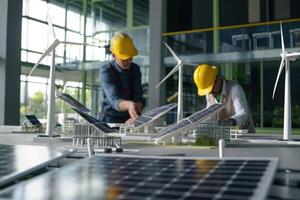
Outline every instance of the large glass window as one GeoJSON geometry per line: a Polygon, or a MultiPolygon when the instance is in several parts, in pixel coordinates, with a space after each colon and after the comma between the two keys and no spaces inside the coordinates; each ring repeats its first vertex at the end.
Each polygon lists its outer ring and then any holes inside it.
{"type": "MultiPolygon", "coordinates": [[[[278,22],[269,24],[263,23],[260,25],[246,27],[220,28],[218,38],[214,38],[213,31],[203,31],[187,33],[180,33],[176,35],[166,33],[164,39],[175,51],[182,59],[184,65],[183,76],[184,114],[188,115],[205,107],[205,98],[197,96],[195,85],[192,79],[193,71],[198,64],[206,63],[218,66],[223,76],[230,80],[237,80],[244,90],[254,121],[256,127],[269,127],[282,128],[284,111],[283,107],[284,103],[284,69],[281,75],[274,100],[272,98],[273,90],[281,59],[280,55],[281,49],[280,27],[278,22]],[[193,62],[195,66],[188,66],[193,62]]],[[[300,94],[296,86],[298,81],[297,77],[299,61],[290,62],[291,68],[291,91],[292,125],[293,128],[299,128],[300,124],[300,94]]],[[[294,21],[283,23],[283,30],[285,46],[288,51],[299,51],[296,47],[297,41],[296,32],[299,32],[300,20],[294,20],[294,21]]],[[[166,81],[166,86],[163,90],[166,103],[171,99],[177,103],[176,95],[177,91],[178,77],[177,72],[166,81]]],[[[165,65],[164,74],[166,74],[175,66],[175,62],[170,53],[163,48],[165,65]]]]}
{"type": "MultiPolygon", "coordinates": [[[[27,74],[21,77],[21,121],[24,120],[24,114],[31,114],[35,111],[32,104],[34,96],[38,96],[39,101],[40,110],[36,111],[39,118],[46,118],[47,109],[47,84],[49,76],[49,66],[51,66],[52,60],[51,55],[44,58],[39,66],[30,78],[26,76],[44,52],[54,40],[48,24],[48,16],[50,16],[54,29],[55,37],[62,42],[65,41],[82,44],[60,44],[55,50],[56,76],[57,92],[65,88],[64,91],[80,101],[84,100],[83,104],[92,109],[93,114],[97,114],[101,108],[101,83],[99,79],[99,68],[111,59],[110,53],[107,48],[110,38],[114,32],[119,30],[128,33],[132,36],[140,54],[134,61],[141,65],[141,70],[143,74],[143,84],[147,85],[148,63],[149,48],[148,17],[143,17],[148,14],[149,4],[149,0],[138,1],[134,1],[133,8],[127,7],[127,1],[120,0],[108,1],[89,1],[87,5],[87,15],[84,17],[84,1],[60,1],[23,0],[22,39],[22,44],[21,49],[22,73],[27,74]],[[133,16],[133,18],[127,18],[127,16],[133,16]],[[37,76],[39,80],[33,80],[37,76]],[[81,43],[86,42],[85,46],[81,43]],[[137,28],[134,26],[142,26],[137,28]],[[85,84],[81,83],[85,80],[85,84]],[[36,89],[31,90],[31,87],[36,89]]],[[[63,110],[68,107],[65,106],[61,109],[62,102],[57,98],[56,107],[56,114],[64,111],[68,113],[73,110],[63,110]]]]}

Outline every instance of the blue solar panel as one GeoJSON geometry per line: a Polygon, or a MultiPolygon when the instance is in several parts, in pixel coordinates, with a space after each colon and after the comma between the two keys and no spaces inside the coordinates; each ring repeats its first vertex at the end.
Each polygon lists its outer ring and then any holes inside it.
{"type": "Polygon", "coordinates": [[[63,199],[174,199],[251,199],[260,200],[265,199],[277,166],[277,159],[263,159],[240,158],[241,159],[193,158],[147,157],[143,156],[95,156],[91,158],[86,159],[19,184],[4,191],[0,192],[0,198],[17,199],[20,191],[23,191],[22,199],[54,199],[58,200],[63,199]],[[37,193],[37,185],[44,186],[39,188],[37,193]]]}

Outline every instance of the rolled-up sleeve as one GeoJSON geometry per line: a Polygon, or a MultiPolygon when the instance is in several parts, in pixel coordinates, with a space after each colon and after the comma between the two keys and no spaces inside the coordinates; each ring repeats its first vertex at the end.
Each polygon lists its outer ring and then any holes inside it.
{"type": "Polygon", "coordinates": [[[244,123],[245,123],[248,117],[247,104],[247,102],[245,94],[241,86],[237,85],[233,87],[232,93],[232,97],[233,105],[235,110],[235,114],[231,117],[234,118],[236,121],[238,126],[240,126],[244,123]]]}
{"type": "Polygon", "coordinates": [[[100,75],[101,85],[102,89],[105,94],[107,99],[112,106],[115,110],[120,111],[119,106],[120,98],[119,93],[117,87],[116,80],[115,82],[114,78],[110,72],[109,68],[107,67],[102,67],[100,71],[100,75]]]}
{"type": "Polygon", "coordinates": [[[135,102],[139,102],[143,104],[144,105],[145,103],[143,97],[143,91],[141,81],[141,76],[140,67],[136,65],[134,71],[133,89],[133,101],[135,102]]]}

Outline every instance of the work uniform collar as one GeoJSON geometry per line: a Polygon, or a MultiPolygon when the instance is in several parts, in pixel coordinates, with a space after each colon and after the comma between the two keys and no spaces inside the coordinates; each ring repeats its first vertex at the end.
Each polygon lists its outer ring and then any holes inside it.
{"type": "Polygon", "coordinates": [[[227,96],[227,87],[226,82],[223,78],[222,80],[222,89],[220,94],[222,97],[227,96]]]}
{"type": "Polygon", "coordinates": [[[112,63],[113,67],[120,73],[125,73],[129,71],[130,70],[124,70],[117,64],[115,60],[113,60],[112,63]]]}
{"type": "Polygon", "coordinates": [[[222,81],[222,86],[221,93],[219,95],[215,96],[215,103],[219,103],[223,102],[225,97],[226,97],[227,93],[226,82],[223,78],[222,81]]]}
{"type": "Polygon", "coordinates": [[[114,61],[112,61],[112,64],[115,69],[119,72],[122,72],[123,71],[119,65],[114,61]]]}

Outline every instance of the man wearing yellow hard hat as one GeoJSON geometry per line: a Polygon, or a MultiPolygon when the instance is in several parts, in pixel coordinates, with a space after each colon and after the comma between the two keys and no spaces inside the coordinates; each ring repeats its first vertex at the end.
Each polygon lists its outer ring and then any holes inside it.
{"type": "Polygon", "coordinates": [[[218,74],[218,70],[217,67],[205,64],[200,64],[194,72],[194,81],[197,86],[198,90],[198,95],[202,96],[206,96],[207,103],[207,107],[216,103],[221,103],[226,106],[214,116],[215,120],[223,124],[230,125],[236,125],[243,129],[247,129],[249,133],[255,133],[255,129],[252,117],[248,107],[247,102],[244,91],[240,85],[235,81],[226,80],[218,74]]]}
{"type": "Polygon", "coordinates": [[[134,45],[132,40],[126,33],[116,32],[110,42],[110,50],[112,53],[113,60],[108,64],[101,67],[100,72],[100,81],[102,89],[103,98],[102,107],[102,111],[99,117],[103,122],[118,123],[123,123],[130,119],[134,119],[138,117],[142,111],[144,104],[143,94],[141,82],[141,76],[140,67],[136,64],[132,62],[134,56],[138,55],[138,52],[134,45]]]}

